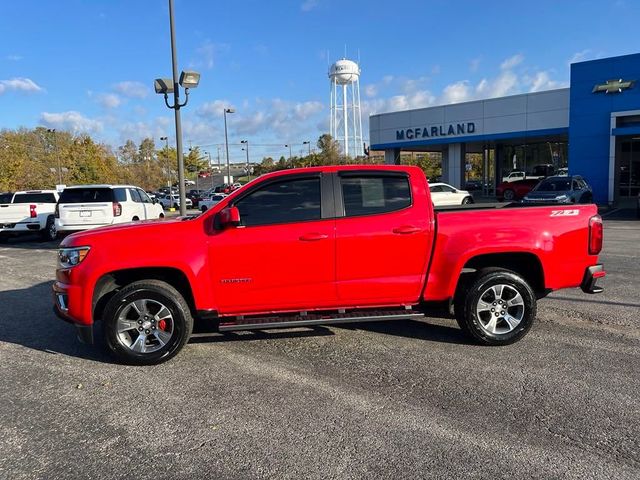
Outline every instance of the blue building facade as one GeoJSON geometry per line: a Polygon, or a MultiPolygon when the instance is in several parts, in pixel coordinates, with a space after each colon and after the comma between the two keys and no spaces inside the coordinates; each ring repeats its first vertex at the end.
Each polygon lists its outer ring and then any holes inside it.
{"type": "Polygon", "coordinates": [[[399,163],[401,152],[441,152],[442,180],[460,188],[469,178],[469,154],[482,155],[482,179],[488,193],[512,171],[535,172],[541,166],[584,176],[594,188],[594,200],[600,204],[615,204],[640,194],[640,53],[571,64],[570,88],[412,110],[370,116],[370,141],[372,150],[384,150],[386,163],[399,163]]]}
{"type": "Polygon", "coordinates": [[[624,198],[637,196],[640,188],[640,87],[640,54],[635,54],[571,64],[569,143],[569,173],[579,173],[588,178],[594,190],[596,203],[615,203],[624,198]]]}

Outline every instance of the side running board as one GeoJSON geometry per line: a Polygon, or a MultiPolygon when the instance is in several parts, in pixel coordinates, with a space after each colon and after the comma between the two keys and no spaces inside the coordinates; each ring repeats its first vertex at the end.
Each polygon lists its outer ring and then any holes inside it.
{"type": "Polygon", "coordinates": [[[221,332],[248,330],[256,330],[282,328],[302,327],[307,326],[382,321],[398,319],[415,319],[424,318],[424,315],[410,310],[399,310],[395,311],[383,311],[353,312],[321,315],[317,314],[302,315],[298,315],[287,317],[257,317],[245,318],[239,317],[233,322],[223,322],[227,319],[221,319],[218,329],[221,332]]]}

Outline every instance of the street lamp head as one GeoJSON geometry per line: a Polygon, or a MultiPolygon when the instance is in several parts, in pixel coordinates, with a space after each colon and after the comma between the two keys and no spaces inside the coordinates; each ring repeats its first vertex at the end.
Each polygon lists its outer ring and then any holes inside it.
{"type": "Polygon", "coordinates": [[[246,144],[249,142],[246,140],[241,140],[240,144],[241,143],[242,144],[246,144]]]}
{"type": "Polygon", "coordinates": [[[169,139],[167,138],[169,137],[164,136],[160,137],[161,142],[162,141],[165,141],[169,139]]]}
{"type": "Polygon", "coordinates": [[[200,79],[200,73],[193,71],[182,71],[180,76],[179,83],[183,88],[195,88],[198,86],[200,79]]]}
{"type": "Polygon", "coordinates": [[[172,80],[167,78],[159,78],[154,80],[154,89],[157,94],[168,94],[174,92],[174,88],[172,80]]]}
{"type": "Polygon", "coordinates": [[[311,142],[307,141],[303,141],[303,145],[309,144],[311,142]]]}
{"type": "Polygon", "coordinates": [[[224,111],[226,113],[235,113],[235,109],[233,108],[225,108],[224,111]]]}

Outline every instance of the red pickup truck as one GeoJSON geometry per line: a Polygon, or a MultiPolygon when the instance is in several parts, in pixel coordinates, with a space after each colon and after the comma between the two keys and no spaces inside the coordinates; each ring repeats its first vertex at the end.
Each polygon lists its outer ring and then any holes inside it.
{"type": "Polygon", "coordinates": [[[547,206],[468,206],[435,212],[431,201],[427,180],[420,168],[400,166],[330,166],[282,171],[260,176],[201,215],[101,228],[68,236],[61,244],[53,293],[57,315],[76,324],[80,340],[92,343],[94,322],[100,321],[107,347],[119,361],[134,364],[156,364],[171,358],[185,345],[191,334],[194,320],[212,322],[220,332],[423,317],[435,306],[451,306],[463,331],[482,344],[505,345],[523,338],[534,322],[537,300],[556,289],[579,287],[588,294],[602,291],[595,281],[606,274],[597,259],[603,242],[603,227],[595,205],[547,206]]]}

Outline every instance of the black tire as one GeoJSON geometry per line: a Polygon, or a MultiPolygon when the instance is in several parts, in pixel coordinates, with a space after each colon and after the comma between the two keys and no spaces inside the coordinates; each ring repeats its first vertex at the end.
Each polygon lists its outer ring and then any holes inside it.
{"type": "Polygon", "coordinates": [[[462,201],[462,205],[473,204],[474,202],[473,198],[469,196],[470,197],[465,197],[462,201]]]}
{"type": "MultiPolygon", "coordinates": [[[[527,282],[517,273],[503,269],[490,268],[482,270],[471,280],[465,284],[461,284],[454,299],[454,308],[457,322],[463,331],[469,336],[481,344],[498,346],[512,344],[523,338],[531,328],[536,317],[537,303],[535,294],[527,282]],[[523,303],[516,306],[502,306],[490,300],[493,294],[492,287],[497,287],[506,297],[516,291],[523,303]],[[490,308],[503,309],[512,321],[521,315],[520,321],[514,327],[502,316],[495,320],[492,333],[490,325],[493,320],[493,316],[501,313],[490,310],[477,313],[483,302],[490,308]],[[504,286],[508,287],[505,293],[504,286]]],[[[509,302],[510,298],[504,298],[503,302],[509,302]]],[[[510,299],[516,299],[515,295],[510,299]]],[[[492,300],[498,300],[496,296],[492,300]]]]}
{"type": "Polygon", "coordinates": [[[132,222],[134,222],[139,221],[139,217],[135,216],[132,218],[132,222]]]}
{"type": "Polygon", "coordinates": [[[515,191],[511,189],[505,189],[503,193],[503,197],[505,201],[511,201],[515,200],[516,194],[515,196],[515,191]]]}
{"type": "MultiPolygon", "coordinates": [[[[104,340],[107,348],[117,361],[132,365],[153,365],[167,361],[179,352],[187,342],[193,329],[193,319],[188,305],[180,293],[170,285],[162,281],[156,280],[142,280],[130,284],[122,289],[110,299],[105,308],[102,323],[104,340]],[[171,314],[172,330],[171,335],[164,346],[159,347],[159,337],[152,337],[148,342],[156,341],[156,345],[149,345],[155,351],[144,353],[135,352],[118,333],[118,318],[135,300],[150,300],[152,304],[159,302],[167,308],[171,314]]],[[[122,333],[127,339],[130,334],[122,333]]],[[[136,336],[138,331],[132,330],[136,336]]],[[[146,346],[147,339],[143,342],[146,346]]]]}
{"type": "Polygon", "coordinates": [[[46,242],[51,241],[55,241],[57,237],[57,230],[55,226],[55,218],[50,216],[47,220],[45,227],[40,233],[41,239],[46,242]]]}
{"type": "Polygon", "coordinates": [[[160,213],[159,215],[159,219],[164,219],[165,217],[164,213],[160,213]]]}

